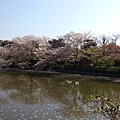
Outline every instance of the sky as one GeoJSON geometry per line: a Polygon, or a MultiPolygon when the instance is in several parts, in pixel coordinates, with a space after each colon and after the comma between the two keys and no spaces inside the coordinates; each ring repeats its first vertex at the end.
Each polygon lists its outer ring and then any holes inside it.
{"type": "Polygon", "coordinates": [[[16,37],[22,37],[26,35],[34,35],[38,37],[40,37],[44,36],[54,38],[57,36],[65,35],[65,34],[70,32],[71,31],[77,32],[81,33],[90,31],[94,34],[104,34],[113,33],[117,34],[120,33],[120,0],[0,0],[0,39],[5,40],[5,39],[9,40],[16,37]]]}

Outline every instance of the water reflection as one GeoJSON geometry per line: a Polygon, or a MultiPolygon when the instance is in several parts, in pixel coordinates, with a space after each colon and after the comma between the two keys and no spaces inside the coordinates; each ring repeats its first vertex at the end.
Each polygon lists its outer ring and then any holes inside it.
{"type": "Polygon", "coordinates": [[[33,76],[23,75],[1,74],[0,77],[0,108],[1,106],[0,118],[7,120],[20,119],[26,119],[26,120],[30,119],[35,120],[39,119],[44,120],[61,120],[59,119],[65,120],[70,119],[68,120],[83,119],[96,119],[97,115],[93,115],[89,114],[89,100],[90,94],[96,94],[103,95],[109,97],[113,96],[115,98],[119,100],[120,98],[120,94],[119,83],[110,82],[110,81],[105,82],[88,80],[83,80],[83,78],[74,76],[75,75],[69,76],[71,75],[56,75],[44,77],[33,76]]]}

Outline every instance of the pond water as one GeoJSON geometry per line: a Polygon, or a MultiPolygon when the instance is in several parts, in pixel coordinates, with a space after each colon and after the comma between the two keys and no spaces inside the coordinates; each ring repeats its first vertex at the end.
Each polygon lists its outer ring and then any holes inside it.
{"type": "Polygon", "coordinates": [[[93,95],[97,94],[109,97],[113,97],[119,100],[120,98],[120,83],[107,80],[96,80],[90,77],[88,79],[86,76],[72,75],[35,75],[11,74],[7,74],[4,73],[0,74],[0,120],[105,120],[107,119],[103,116],[90,111],[90,107],[92,103],[89,101],[91,93],[93,95]]]}

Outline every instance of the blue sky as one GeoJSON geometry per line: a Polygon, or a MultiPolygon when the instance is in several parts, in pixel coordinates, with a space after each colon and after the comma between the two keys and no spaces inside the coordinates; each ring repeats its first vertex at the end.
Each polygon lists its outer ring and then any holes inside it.
{"type": "Polygon", "coordinates": [[[119,33],[120,31],[120,0],[0,0],[0,39],[11,39],[18,36],[33,35],[40,37],[45,36],[54,38],[54,37],[62,35],[71,32],[69,31],[80,32],[93,31],[91,32],[95,34],[114,33],[119,33]]]}

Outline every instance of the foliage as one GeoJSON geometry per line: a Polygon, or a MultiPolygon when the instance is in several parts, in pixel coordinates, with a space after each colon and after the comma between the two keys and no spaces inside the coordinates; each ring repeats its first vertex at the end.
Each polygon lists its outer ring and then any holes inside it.
{"type": "Polygon", "coordinates": [[[0,68],[14,67],[22,69],[30,69],[43,70],[51,68],[54,69],[60,69],[75,70],[79,71],[84,70],[88,70],[88,68],[92,70],[96,69],[109,71],[113,67],[119,67],[120,65],[120,53],[119,55],[120,50],[120,46],[117,45],[116,42],[119,37],[116,36],[112,37],[101,36],[100,38],[94,37],[92,34],[88,33],[85,34],[79,33],[70,32],[70,33],[58,37],[58,39],[53,39],[46,37],[38,37],[30,35],[29,35],[22,37],[18,37],[14,38],[11,40],[0,41],[0,68]],[[58,64],[61,62],[63,64],[58,64]]]}
{"type": "Polygon", "coordinates": [[[97,95],[95,96],[91,95],[90,98],[91,96],[91,101],[93,101],[96,108],[95,111],[103,115],[107,118],[109,118],[111,120],[116,120],[120,119],[120,104],[113,98],[109,99],[105,97],[97,95]]]}
{"type": "Polygon", "coordinates": [[[8,40],[4,40],[6,41],[1,41],[0,44],[0,46],[3,46],[4,48],[5,45],[12,44],[12,42],[8,40]]]}

